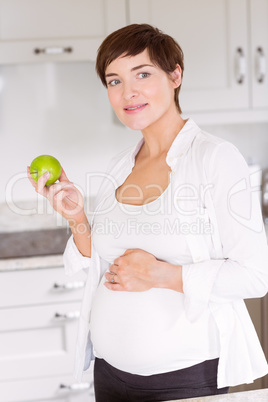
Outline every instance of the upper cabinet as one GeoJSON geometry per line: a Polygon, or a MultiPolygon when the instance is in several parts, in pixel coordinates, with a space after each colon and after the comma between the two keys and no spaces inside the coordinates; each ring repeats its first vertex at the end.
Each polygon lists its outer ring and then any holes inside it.
{"type": "Polygon", "coordinates": [[[0,64],[48,61],[60,61],[95,60],[97,49],[103,39],[111,32],[125,25],[126,19],[125,0],[4,0],[0,0],[0,64]]]}
{"type": "Polygon", "coordinates": [[[213,123],[263,121],[268,121],[268,83],[267,70],[268,40],[268,0],[106,0],[0,0],[0,64],[31,63],[49,61],[94,61],[98,47],[104,38],[111,32],[129,23],[148,23],[158,27],[175,38],[182,47],[185,57],[185,69],[180,97],[182,109],[185,115],[189,113],[200,123],[213,123]]]}
{"type": "Polygon", "coordinates": [[[175,38],[183,49],[185,60],[185,69],[180,97],[183,113],[209,113],[211,122],[211,114],[221,112],[235,111],[240,112],[258,108],[262,109],[268,107],[268,92],[265,62],[268,52],[268,0],[167,0],[130,0],[129,7],[129,17],[130,23],[148,23],[154,25],[175,38]]]}
{"type": "Polygon", "coordinates": [[[265,107],[268,108],[268,73],[267,68],[268,46],[268,0],[250,0],[250,54],[249,56],[251,67],[252,102],[251,106],[255,108],[261,108],[265,107]]]}

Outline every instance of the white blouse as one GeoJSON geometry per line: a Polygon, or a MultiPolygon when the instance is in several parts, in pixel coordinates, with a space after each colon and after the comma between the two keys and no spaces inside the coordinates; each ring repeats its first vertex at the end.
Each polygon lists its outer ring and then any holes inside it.
{"type": "MultiPolygon", "coordinates": [[[[208,307],[216,324],[219,335],[219,344],[218,387],[233,386],[249,382],[268,373],[268,366],[255,330],[244,303],[243,299],[264,296],[268,290],[268,248],[258,196],[252,187],[248,167],[244,159],[236,147],[229,142],[201,130],[190,118],[177,136],[169,149],[166,160],[172,171],[174,187],[173,201],[178,211],[185,216],[184,235],[191,254],[191,261],[182,265],[184,310],[187,318],[190,322],[196,322],[208,307]],[[199,229],[199,223],[202,217],[211,229],[209,234],[199,229]]],[[[109,269],[109,263],[101,257],[92,242],[91,258],[83,257],[77,249],[71,236],[64,254],[64,263],[67,276],[84,269],[87,276],[79,323],[75,364],[75,377],[81,380],[83,371],[87,369],[94,358],[90,330],[90,317],[92,302],[104,272],[109,269]]],[[[143,142],[143,138],[136,146],[123,152],[112,160],[96,200],[96,209],[91,222],[92,228],[97,214],[102,212],[102,206],[106,198],[122,184],[130,173],[135,163],[135,157],[143,142]]]]}
{"type": "MultiPolygon", "coordinates": [[[[198,320],[190,322],[185,313],[183,294],[172,290],[155,288],[142,292],[117,292],[107,289],[104,285],[105,277],[103,277],[95,294],[91,309],[90,324],[91,337],[94,347],[95,356],[103,358],[114,367],[133,374],[149,375],[167,372],[185,368],[209,359],[219,357],[219,337],[216,324],[208,306],[198,320]]],[[[128,249],[142,249],[152,254],[158,259],[175,265],[192,263],[192,257],[183,233],[184,216],[177,211],[173,202],[173,180],[171,175],[171,181],[168,187],[156,200],[144,205],[133,205],[123,204],[117,201],[114,192],[106,199],[102,206],[103,212],[95,217],[92,232],[92,240],[99,255],[105,260],[111,263],[128,249]]]]}

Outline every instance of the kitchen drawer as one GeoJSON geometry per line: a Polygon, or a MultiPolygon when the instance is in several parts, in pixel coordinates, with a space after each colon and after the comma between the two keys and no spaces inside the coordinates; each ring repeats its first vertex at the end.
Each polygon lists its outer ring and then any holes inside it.
{"type": "Polygon", "coordinates": [[[63,268],[47,268],[45,269],[36,269],[19,271],[5,272],[0,272],[0,308],[13,307],[17,307],[29,305],[48,303],[61,303],[67,301],[81,300],[86,277],[83,271],[70,278],[65,275],[63,268]]]}
{"type": "Polygon", "coordinates": [[[0,381],[32,379],[44,376],[53,376],[63,374],[72,374],[73,370],[77,327],[80,308],[80,302],[74,302],[60,304],[28,307],[1,309],[0,312],[0,381]]]}
{"type": "Polygon", "coordinates": [[[40,379],[33,379],[21,381],[7,382],[0,382],[0,402],[27,402],[34,401],[43,402],[47,401],[68,402],[94,402],[95,400],[93,394],[92,367],[87,372],[81,384],[79,384],[80,390],[77,387],[77,383],[72,376],[59,376],[47,377],[40,379]],[[66,388],[60,386],[65,384],[66,388]],[[67,387],[74,388],[74,390],[69,389],[67,387]]]}
{"type": "Polygon", "coordinates": [[[83,39],[65,39],[55,40],[51,39],[47,40],[17,41],[0,41],[0,64],[34,63],[55,62],[66,62],[89,61],[94,61],[96,58],[97,49],[101,43],[101,38],[90,38],[86,39],[82,38],[83,39]]]}

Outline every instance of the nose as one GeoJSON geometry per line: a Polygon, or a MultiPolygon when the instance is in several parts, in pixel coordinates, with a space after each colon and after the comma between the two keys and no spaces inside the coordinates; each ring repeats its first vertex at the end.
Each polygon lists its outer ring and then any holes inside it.
{"type": "Polygon", "coordinates": [[[131,83],[124,83],[123,90],[123,95],[126,100],[129,100],[137,96],[138,95],[138,91],[137,88],[133,82],[129,82],[131,83]]]}

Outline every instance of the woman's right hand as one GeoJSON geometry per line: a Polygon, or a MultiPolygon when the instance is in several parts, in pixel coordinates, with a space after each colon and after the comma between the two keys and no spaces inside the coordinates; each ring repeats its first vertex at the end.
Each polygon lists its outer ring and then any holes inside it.
{"type": "Polygon", "coordinates": [[[48,186],[44,186],[50,176],[49,172],[46,173],[39,178],[36,183],[31,176],[30,172],[30,168],[28,165],[27,169],[27,173],[29,180],[37,193],[47,198],[50,203],[54,209],[56,211],[66,219],[71,225],[86,221],[85,220],[84,201],[81,193],[68,178],[64,170],[62,168],[62,172],[58,182],[48,186]]]}

